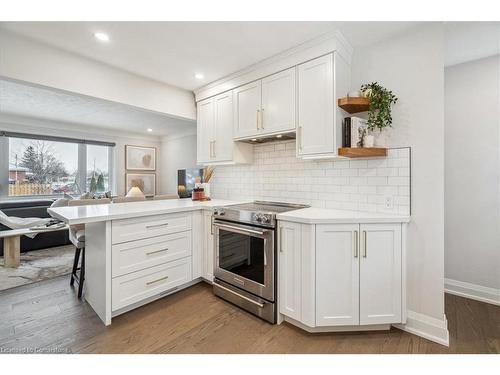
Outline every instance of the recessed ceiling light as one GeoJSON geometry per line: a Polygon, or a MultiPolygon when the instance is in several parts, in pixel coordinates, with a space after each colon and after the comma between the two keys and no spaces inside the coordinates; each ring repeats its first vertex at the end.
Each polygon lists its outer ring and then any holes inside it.
{"type": "Polygon", "coordinates": [[[282,138],[282,136],[283,135],[279,134],[275,137],[278,138],[282,138]]]}
{"type": "Polygon", "coordinates": [[[251,139],[252,142],[256,142],[258,140],[256,139],[251,139]]]}
{"type": "Polygon", "coordinates": [[[108,42],[110,39],[108,34],[101,32],[98,32],[94,33],[95,38],[99,40],[100,41],[104,42],[108,42]]]}
{"type": "Polygon", "coordinates": [[[195,76],[196,79],[203,79],[204,77],[205,76],[201,73],[196,73],[195,76]]]}
{"type": "Polygon", "coordinates": [[[151,128],[147,128],[147,129],[148,132],[152,132],[154,130],[151,128]]]}

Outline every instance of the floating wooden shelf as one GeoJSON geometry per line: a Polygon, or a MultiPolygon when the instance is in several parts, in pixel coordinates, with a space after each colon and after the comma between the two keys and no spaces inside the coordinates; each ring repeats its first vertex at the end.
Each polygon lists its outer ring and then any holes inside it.
{"type": "Polygon", "coordinates": [[[377,157],[383,157],[387,156],[387,148],[338,148],[338,155],[341,156],[351,158],[356,158],[377,157]]]}
{"type": "Polygon", "coordinates": [[[368,111],[370,103],[368,98],[362,97],[345,97],[338,99],[338,106],[347,112],[351,114],[361,112],[368,111]]]}

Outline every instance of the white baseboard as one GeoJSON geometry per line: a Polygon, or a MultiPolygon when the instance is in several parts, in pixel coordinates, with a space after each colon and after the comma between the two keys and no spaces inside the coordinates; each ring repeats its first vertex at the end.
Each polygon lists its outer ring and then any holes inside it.
{"type": "Polygon", "coordinates": [[[407,324],[396,324],[395,327],[407,332],[411,333],[442,345],[449,346],[449,333],[447,327],[447,320],[445,315],[443,313],[443,320],[441,320],[425,315],[411,311],[407,311],[407,324]]]}
{"type": "Polygon", "coordinates": [[[500,306],[500,289],[482,286],[470,283],[449,279],[445,279],[445,292],[451,294],[475,300],[500,306]]]}

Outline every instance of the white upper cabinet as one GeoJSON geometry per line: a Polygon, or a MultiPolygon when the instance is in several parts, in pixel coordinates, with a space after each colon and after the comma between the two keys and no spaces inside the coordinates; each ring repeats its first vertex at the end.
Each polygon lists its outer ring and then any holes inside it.
{"type": "Polygon", "coordinates": [[[299,156],[335,153],[334,94],[333,54],[329,54],[307,62],[298,66],[298,96],[297,100],[298,106],[298,119],[297,152],[299,156]]]}
{"type": "Polygon", "coordinates": [[[231,91],[217,96],[214,99],[214,135],[212,148],[213,156],[216,161],[231,161],[233,156],[233,139],[232,135],[233,119],[232,113],[233,107],[233,97],[231,91]]]}
{"type": "Polygon", "coordinates": [[[359,224],[337,224],[335,225],[317,225],[316,230],[316,310],[316,326],[359,325],[359,224]]]}
{"type": "Polygon", "coordinates": [[[251,163],[253,156],[253,151],[251,145],[233,142],[233,96],[232,91],[228,91],[197,103],[197,162],[200,164],[218,164],[251,163]]]}
{"type": "Polygon", "coordinates": [[[244,85],[233,90],[235,100],[234,105],[234,138],[239,139],[259,137],[287,132],[292,132],[296,129],[295,120],[296,87],[295,89],[296,75],[295,68],[291,68],[275,74],[274,74],[257,81],[244,85]]]}
{"type": "Polygon", "coordinates": [[[203,163],[210,162],[212,158],[212,144],[214,136],[213,134],[214,130],[214,101],[211,99],[207,99],[197,103],[197,159],[198,163],[203,163]]]}
{"type": "Polygon", "coordinates": [[[401,224],[361,224],[360,231],[360,324],[375,324],[398,323],[402,320],[402,250],[401,224]]]}
{"type": "Polygon", "coordinates": [[[261,81],[259,80],[237,88],[233,90],[234,100],[234,138],[239,138],[253,136],[259,132],[261,119],[261,81]]]}
{"type": "Polygon", "coordinates": [[[260,132],[266,134],[272,134],[282,132],[294,131],[296,127],[295,117],[296,113],[296,68],[291,68],[286,70],[262,79],[262,100],[261,115],[260,132]]]}
{"type": "MultiPolygon", "coordinates": [[[[337,99],[346,95],[350,88],[350,66],[353,49],[337,30],[319,40],[310,42],[269,58],[222,79],[195,90],[195,98],[198,103],[209,100],[222,93],[233,92],[233,139],[237,144],[248,143],[264,138],[273,138],[281,134],[289,138],[296,135],[297,157],[307,159],[333,158],[338,157],[338,149],[341,145],[342,122],[345,114],[337,105],[337,99]]],[[[236,163],[237,155],[234,151],[230,161],[220,160],[228,158],[225,149],[221,150],[221,141],[218,136],[208,141],[209,147],[204,144],[199,154],[211,163],[236,163]]]]}

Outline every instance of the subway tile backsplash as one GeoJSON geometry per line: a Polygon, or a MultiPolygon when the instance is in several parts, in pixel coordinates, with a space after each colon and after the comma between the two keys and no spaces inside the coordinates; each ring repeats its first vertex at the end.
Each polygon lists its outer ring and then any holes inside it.
{"type": "Polygon", "coordinates": [[[295,140],[254,145],[254,162],[250,165],[226,166],[217,166],[212,180],[211,193],[214,198],[229,199],[249,199],[288,202],[307,204],[314,207],[396,213],[408,215],[410,211],[410,148],[390,149],[386,158],[341,160],[302,160],[295,157],[295,140]],[[386,197],[392,198],[392,208],[386,208],[386,197]]]}

